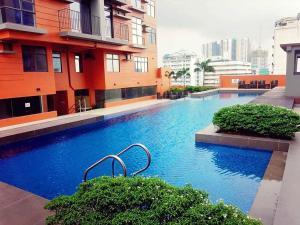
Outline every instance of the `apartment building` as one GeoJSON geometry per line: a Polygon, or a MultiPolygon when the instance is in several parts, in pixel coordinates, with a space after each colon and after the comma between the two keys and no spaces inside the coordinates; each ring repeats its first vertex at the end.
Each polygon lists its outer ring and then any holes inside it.
{"type": "Polygon", "coordinates": [[[220,57],[213,57],[210,66],[214,67],[215,71],[216,72],[208,72],[204,74],[204,78],[203,80],[204,86],[214,86],[218,87],[220,84],[220,76],[223,75],[242,75],[251,74],[251,63],[244,62],[240,61],[235,61],[223,59],[220,57]]]}
{"type": "Polygon", "coordinates": [[[0,126],[10,125],[58,116],[94,108],[108,107],[148,99],[156,98],[156,94],[161,85],[161,77],[157,69],[156,26],[156,0],[31,0],[5,0],[0,2],[0,97],[0,126]]]}
{"type": "Polygon", "coordinates": [[[194,72],[195,67],[196,69],[195,63],[198,62],[198,58],[196,53],[189,51],[183,50],[181,51],[169,54],[165,54],[163,58],[163,67],[168,68],[169,68],[176,73],[180,70],[184,68],[189,68],[189,72],[190,76],[182,77],[181,77],[177,79],[172,78],[171,81],[172,85],[179,86],[187,85],[190,86],[202,86],[203,84],[202,73],[198,73],[194,72]]]}
{"type": "Polygon", "coordinates": [[[295,17],[291,17],[283,18],[275,22],[274,34],[273,39],[273,44],[272,49],[273,47],[272,60],[272,66],[271,70],[272,74],[286,74],[286,69],[287,55],[285,51],[281,48],[281,45],[286,44],[295,43],[299,43],[300,41],[300,13],[295,17]]]}

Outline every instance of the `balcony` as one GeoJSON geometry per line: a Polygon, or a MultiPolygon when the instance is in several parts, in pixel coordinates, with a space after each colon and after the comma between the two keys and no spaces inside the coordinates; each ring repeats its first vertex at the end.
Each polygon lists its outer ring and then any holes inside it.
{"type": "Polygon", "coordinates": [[[133,48],[144,49],[148,48],[146,47],[145,38],[141,36],[134,36],[132,39],[132,44],[130,46],[133,48]]]}
{"type": "Polygon", "coordinates": [[[127,1],[125,0],[111,0],[112,3],[117,5],[121,5],[122,6],[127,4],[127,1]]]}
{"type": "Polygon", "coordinates": [[[103,24],[101,24],[101,18],[97,16],[80,13],[80,12],[68,9],[58,10],[58,12],[60,36],[86,40],[106,43],[118,45],[124,45],[128,44],[129,37],[128,26],[129,25],[118,22],[113,22],[110,20],[105,20],[103,24]],[[103,27],[103,30],[100,29],[103,27]]]}
{"type": "Polygon", "coordinates": [[[146,11],[144,7],[144,5],[140,4],[133,4],[129,6],[129,9],[136,12],[144,14],[146,13],[146,11]]]}

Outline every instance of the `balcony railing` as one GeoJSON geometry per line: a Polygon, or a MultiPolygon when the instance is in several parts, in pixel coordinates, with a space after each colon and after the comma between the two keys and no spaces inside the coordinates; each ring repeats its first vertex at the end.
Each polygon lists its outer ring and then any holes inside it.
{"type": "Polygon", "coordinates": [[[68,9],[63,9],[58,11],[59,25],[60,32],[61,31],[70,31],[94,35],[101,35],[100,28],[100,17],[81,13],[80,12],[68,9]]]}
{"type": "Polygon", "coordinates": [[[80,13],[80,12],[68,9],[58,10],[59,26],[59,31],[66,31],[77,32],[85,34],[95,35],[99,36],[103,36],[103,38],[111,38],[124,40],[129,41],[129,29],[127,24],[122,23],[110,20],[111,19],[106,19],[104,25],[104,30],[102,33],[100,29],[101,23],[100,17],[96,16],[91,16],[87,14],[80,13]]]}
{"type": "Polygon", "coordinates": [[[105,37],[109,38],[113,38],[118,39],[125,40],[129,41],[129,30],[128,25],[120,22],[113,21],[113,24],[110,19],[106,19],[105,24],[105,37]]]}

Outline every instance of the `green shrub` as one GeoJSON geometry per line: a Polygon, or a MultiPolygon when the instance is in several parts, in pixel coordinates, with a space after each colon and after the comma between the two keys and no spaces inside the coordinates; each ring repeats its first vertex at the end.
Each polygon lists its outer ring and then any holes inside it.
{"type": "Polygon", "coordinates": [[[207,193],[194,189],[190,186],[179,188],[170,185],[157,178],[150,178],[138,177],[130,178],[118,177],[116,178],[102,177],[87,182],[80,185],[79,189],[73,196],[62,196],[53,200],[44,207],[55,212],[55,214],[47,218],[47,225],[150,225],[159,225],[163,224],[174,225],[188,225],[193,224],[198,225],[232,225],[236,224],[241,225],[262,225],[259,221],[250,218],[233,206],[226,205],[222,202],[215,204],[209,202],[207,193]]]}
{"type": "Polygon", "coordinates": [[[186,91],[194,93],[195,92],[201,92],[210,90],[215,89],[215,87],[203,86],[187,86],[185,89],[186,91]]]}
{"type": "Polygon", "coordinates": [[[221,132],[229,132],[249,135],[269,137],[276,138],[291,139],[295,136],[295,132],[299,131],[300,119],[299,115],[291,110],[285,108],[267,105],[244,104],[246,105],[237,105],[229,107],[225,107],[215,114],[213,120],[213,124],[219,127],[221,132]]]}
{"type": "Polygon", "coordinates": [[[184,89],[182,88],[176,87],[174,87],[170,89],[170,92],[175,93],[180,93],[184,91],[184,89]]]}

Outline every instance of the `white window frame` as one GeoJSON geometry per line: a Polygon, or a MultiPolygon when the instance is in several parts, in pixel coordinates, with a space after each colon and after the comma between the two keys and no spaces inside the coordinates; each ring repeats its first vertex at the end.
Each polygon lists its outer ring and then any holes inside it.
{"type": "Polygon", "coordinates": [[[106,54],[106,71],[109,72],[120,72],[120,56],[117,54],[112,54],[108,53],[110,54],[106,54]]]}
{"type": "Polygon", "coordinates": [[[142,23],[142,19],[134,17],[132,19],[132,43],[138,45],[143,45],[143,32],[142,23]]]}
{"type": "Polygon", "coordinates": [[[135,72],[141,73],[145,73],[149,71],[149,69],[148,58],[146,57],[134,57],[135,72]]]}

